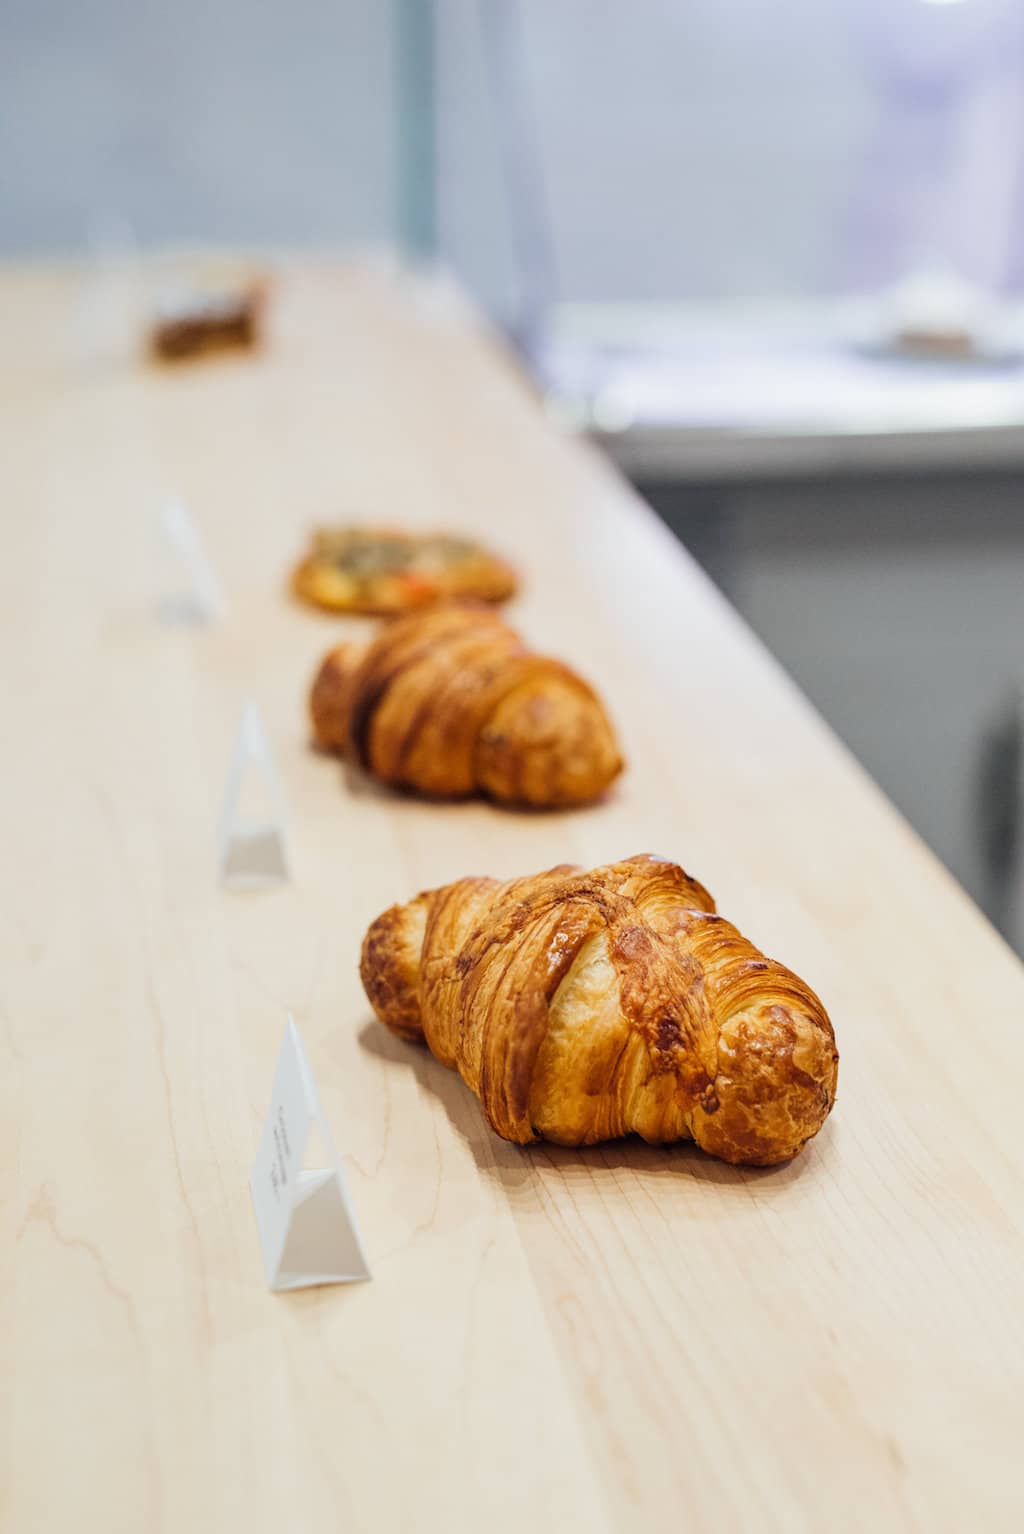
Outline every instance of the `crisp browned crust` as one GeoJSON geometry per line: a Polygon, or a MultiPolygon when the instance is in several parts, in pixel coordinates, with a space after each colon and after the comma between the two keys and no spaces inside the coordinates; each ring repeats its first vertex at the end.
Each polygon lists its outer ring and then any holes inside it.
{"type": "Polygon", "coordinates": [[[384,526],[321,528],[314,533],[311,546],[292,572],[292,590],[305,602],[328,611],[394,616],[452,599],[468,598],[499,604],[514,595],[517,585],[516,573],[507,562],[468,539],[436,534],[416,534],[384,526]]]}
{"type": "Polygon", "coordinates": [[[381,1020],[405,1038],[423,1038],[441,1062],[456,1069],[480,1099],[489,1123],[501,1137],[523,1144],[541,1138],[569,1145],[594,1143],[636,1132],[653,1143],[692,1139],[709,1153],[736,1164],[769,1165],[790,1159],[820,1130],[835,1100],[838,1058],[832,1026],[820,1001],[803,981],[763,954],[715,912],[711,895],[675,864],[641,855],[588,873],[568,866],[509,883],[470,878],[418,897],[411,905],[394,907],[372,925],[364,942],[361,973],[371,1003],[381,1020]]]}
{"type": "Polygon", "coordinates": [[[316,740],[346,755],[384,782],[436,797],[464,797],[479,791],[499,801],[548,808],[586,803],[602,795],[623,766],[614,732],[599,699],[588,684],[562,663],[529,651],[516,633],[490,609],[474,604],[445,604],[394,621],[366,648],[346,644],[331,651],[319,668],[309,700],[316,740]]]}
{"type": "Polygon", "coordinates": [[[363,946],[360,970],[362,981],[376,1013],[394,1033],[411,1041],[422,1041],[422,1031],[419,1025],[419,981],[420,957],[427,913],[427,896],[422,896],[407,904],[394,906],[377,919],[366,935],[363,946]]]}

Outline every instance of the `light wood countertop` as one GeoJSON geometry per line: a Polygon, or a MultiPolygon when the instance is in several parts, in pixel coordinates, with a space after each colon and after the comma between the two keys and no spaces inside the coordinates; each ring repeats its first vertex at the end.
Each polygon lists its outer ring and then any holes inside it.
{"type": "Polygon", "coordinates": [[[129,359],[87,360],[70,345],[73,276],[13,271],[0,278],[3,565],[0,1102],[3,1488],[0,1523],[13,1534],[310,1534],[322,1531],[861,1531],[1017,1530],[1022,1518],[1024,970],[666,531],[594,452],[555,434],[516,375],[453,302],[386,274],[320,265],[282,275],[264,355],[161,372],[129,359]],[[739,1172],[687,1148],[518,1149],[495,1139],[461,1081],[372,1022],[355,967],[365,925],[390,902],[471,871],[508,876],[567,860],[590,865],[650,849],[683,861],[751,939],[801,973],[829,1005],[841,1052],[839,1104],[821,1136],[795,1164],[770,1172],[739,1172]],[[314,662],[346,625],[296,607],[283,585],[309,525],[345,516],[480,530],[517,561],[525,578],[514,621],[598,683],[620,728],[630,768],[608,804],[562,817],[513,814],[478,803],[441,808],[375,791],[308,749],[303,700],[314,662]],[[374,1281],[278,1296],[266,1292],[247,1183],[287,1010],[300,1021],[360,1218],[374,1281]],[[213,827],[244,699],[260,707],[290,803],[292,883],[275,892],[238,897],[217,886],[213,827]],[[225,620],[203,630],[157,620],[154,519],[166,489],[186,497],[227,591],[225,620]]]}

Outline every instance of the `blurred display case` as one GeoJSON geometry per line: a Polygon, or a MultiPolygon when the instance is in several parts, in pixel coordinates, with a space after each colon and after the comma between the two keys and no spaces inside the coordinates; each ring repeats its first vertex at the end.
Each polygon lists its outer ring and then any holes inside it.
{"type": "Polygon", "coordinates": [[[420,109],[406,117],[405,226],[418,253],[429,225],[431,254],[453,268],[513,337],[557,415],[599,437],[629,473],[690,479],[888,469],[895,463],[930,471],[964,460],[999,468],[1024,461],[1024,316],[1015,299],[1024,265],[1024,6],[1017,0],[794,0],[763,9],[741,0],[641,0],[628,7],[595,7],[580,0],[437,0],[433,6],[399,5],[408,100],[420,109]]]}

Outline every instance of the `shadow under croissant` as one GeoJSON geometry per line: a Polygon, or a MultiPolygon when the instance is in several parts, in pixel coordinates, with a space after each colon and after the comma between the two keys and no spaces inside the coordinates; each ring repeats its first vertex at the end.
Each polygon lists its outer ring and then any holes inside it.
{"type": "Polygon", "coordinates": [[[455,1071],[447,1069],[423,1046],[402,1041],[373,1019],[362,1027],[357,1039],[364,1050],[388,1064],[412,1069],[420,1086],[439,1099],[455,1132],[467,1143],[481,1173],[500,1182],[510,1196],[544,1170],[555,1171],[566,1181],[608,1178],[614,1183],[617,1174],[625,1169],[643,1181],[671,1177],[710,1183],[748,1199],[779,1196],[803,1175],[820,1152],[816,1141],[790,1162],[767,1168],[733,1166],[710,1156],[689,1141],[662,1146],[651,1145],[634,1135],[595,1146],[567,1147],[541,1141],[523,1147],[504,1140],[489,1128],[479,1102],[455,1071]]]}

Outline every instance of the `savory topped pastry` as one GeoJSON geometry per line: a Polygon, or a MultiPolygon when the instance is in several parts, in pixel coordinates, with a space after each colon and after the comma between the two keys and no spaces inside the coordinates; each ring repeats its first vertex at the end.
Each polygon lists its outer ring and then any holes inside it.
{"type": "Polygon", "coordinates": [[[821,1129],[835,1101],[838,1058],[832,1026],[821,1001],[799,977],[762,953],[716,912],[714,900],[700,884],[674,863],[644,854],[586,872],[568,865],[506,883],[469,877],[392,907],[373,922],[364,939],[360,976],[378,1018],[401,1038],[424,1044],[479,1097],[488,1123],[502,1138],[522,1144],[541,1139],[572,1146],[592,1144],[635,1133],[651,1143],[693,1140],[707,1153],[739,1165],[767,1166],[790,1159],[821,1129]]]}
{"type": "Polygon", "coordinates": [[[346,526],[317,530],[310,550],[295,569],[291,583],[296,594],[313,605],[332,611],[385,615],[401,613],[443,599],[462,596],[493,602],[505,601],[515,593],[517,581],[512,567],[467,537],[438,534],[414,534],[384,527],[346,526]]]}
{"type": "Polygon", "coordinates": [[[478,603],[446,603],[394,619],[369,643],[347,642],[333,648],[323,660],[313,683],[310,706],[315,739],[322,748],[340,753],[383,782],[434,797],[457,798],[479,793],[501,802],[551,809],[583,804],[600,797],[623,768],[614,729],[596,692],[577,674],[558,660],[533,652],[494,611],[478,603]]]}

